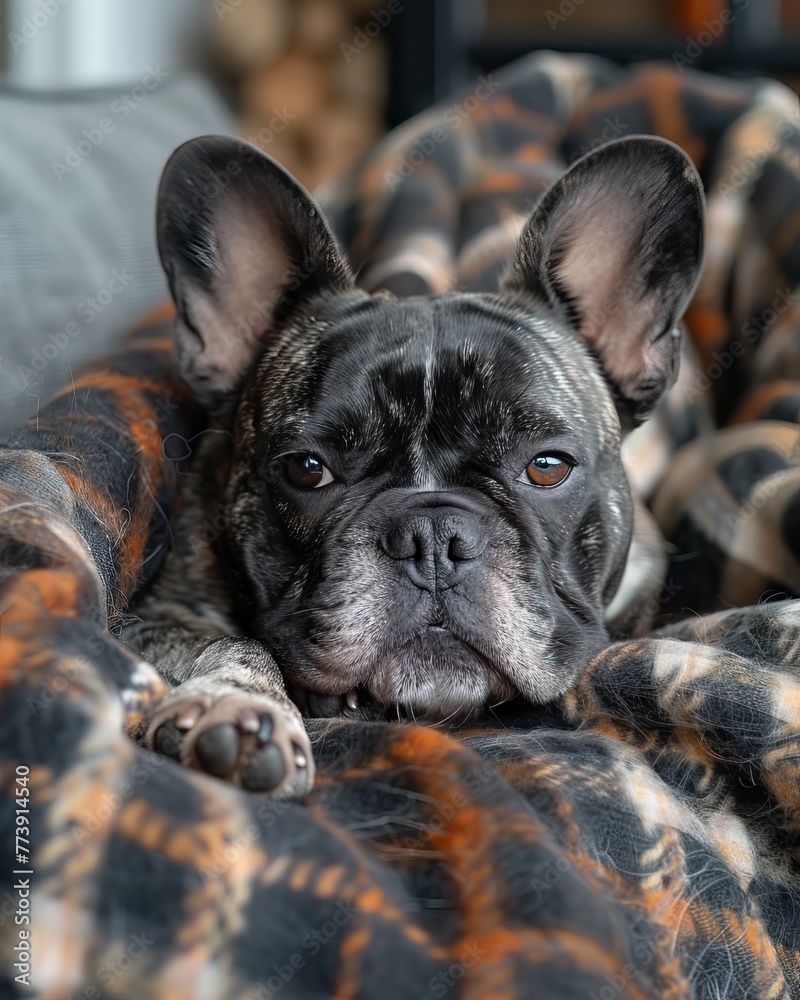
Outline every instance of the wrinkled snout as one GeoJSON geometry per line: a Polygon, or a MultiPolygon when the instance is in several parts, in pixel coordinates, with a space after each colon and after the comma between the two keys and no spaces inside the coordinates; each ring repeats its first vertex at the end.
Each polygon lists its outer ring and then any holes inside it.
{"type": "Polygon", "coordinates": [[[454,587],[469,573],[486,549],[486,527],[480,514],[473,510],[459,498],[444,494],[423,494],[424,499],[415,499],[396,515],[380,537],[380,546],[384,553],[397,562],[408,580],[419,589],[435,593],[454,587]]]}

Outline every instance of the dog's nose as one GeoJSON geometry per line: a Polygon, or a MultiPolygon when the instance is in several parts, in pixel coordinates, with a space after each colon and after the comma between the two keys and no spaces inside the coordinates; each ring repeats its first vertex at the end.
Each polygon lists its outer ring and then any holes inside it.
{"type": "Polygon", "coordinates": [[[415,513],[385,532],[381,540],[382,549],[393,559],[400,561],[407,576],[416,587],[433,592],[447,589],[457,584],[473,566],[484,550],[485,542],[479,525],[474,518],[450,511],[440,510],[431,514],[415,513]]]}

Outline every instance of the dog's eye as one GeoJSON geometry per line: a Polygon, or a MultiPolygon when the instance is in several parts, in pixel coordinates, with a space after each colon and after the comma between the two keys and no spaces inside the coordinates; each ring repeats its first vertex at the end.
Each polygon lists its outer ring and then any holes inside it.
{"type": "Polygon", "coordinates": [[[290,455],[284,458],[287,478],[296,486],[303,488],[317,488],[325,486],[333,482],[333,476],[330,472],[315,455],[309,454],[290,455]]]}
{"type": "Polygon", "coordinates": [[[567,479],[573,465],[561,456],[555,455],[542,454],[536,456],[526,468],[525,473],[529,481],[535,486],[548,488],[557,486],[567,479]]]}

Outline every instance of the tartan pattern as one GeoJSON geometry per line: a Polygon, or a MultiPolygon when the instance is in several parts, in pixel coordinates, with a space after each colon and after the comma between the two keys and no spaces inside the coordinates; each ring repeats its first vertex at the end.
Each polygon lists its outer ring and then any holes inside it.
{"type": "MultiPolygon", "coordinates": [[[[0,843],[13,844],[15,766],[30,767],[32,994],[46,998],[195,998],[246,1000],[365,997],[800,998],[800,894],[796,856],[800,814],[800,602],[783,601],[687,619],[643,637],[613,642],[558,705],[520,706],[502,725],[452,731],[401,724],[316,720],[309,723],[320,777],[305,803],[276,805],[144,751],[135,742],[145,707],[163,692],[163,682],[113,638],[132,597],[156,572],[166,544],[181,451],[166,444],[201,433],[204,419],[173,368],[167,326],[153,321],[111,358],[101,360],[7,441],[0,466],[0,677],[2,687],[0,843]]],[[[682,604],[748,603],[767,586],[794,593],[793,507],[798,463],[796,314],[796,125],[785,126],[792,102],[777,84],[730,82],[656,66],[620,71],[596,59],[541,54],[509,68],[457,129],[445,117],[451,102],[394,132],[327,201],[364,286],[404,291],[492,285],[527,202],[580,151],[613,126],[667,135],[693,154],[708,189],[710,255],[689,319],[696,355],[649,434],[629,449],[634,479],[669,539],[688,540],[685,580],[661,591],[682,604]],[[436,126],[446,135],[401,184],[390,175],[436,126]],[[738,187],[732,177],[773,138],[775,147],[738,187]],[[711,420],[732,425],[703,440],[689,440],[711,420]],[[790,300],[783,312],[771,304],[782,289],[790,300]],[[712,383],[701,389],[692,362],[712,383]]],[[[15,995],[13,884],[3,868],[0,994],[15,995]]]]}

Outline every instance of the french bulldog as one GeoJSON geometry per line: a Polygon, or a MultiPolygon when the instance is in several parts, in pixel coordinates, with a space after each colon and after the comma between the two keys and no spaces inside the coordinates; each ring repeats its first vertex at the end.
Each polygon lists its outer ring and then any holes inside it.
{"type": "Polygon", "coordinates": [[[189,141],[174,153],[162,174],[157,219],[159,250],[176,308],[175,339],[181,372],[211,416],[191,461],[171,554],[125,636],[173,687],[148,720],[146,744],[157,751],[172,743],[183,763],[277,798],[302,796],[314,781],[313,757],[301,715],[401,715],[420,721],[463,719],[511,698],[546,704],[564,693],[609,638],[603,615],[623,572],[632,532],[632,501],[620,453],[621,435],[646,417],[677,377],[682,315],[696,285],[702,260],[704,201],[700,179],[686,154],[666,140],[637,136],[607,144],[583,157],[546,191],[526,221],[498,292],[402,298],[360,290],[319,208],[305,190],[272,159],[238,139],[212,136],[189,141]]]}

